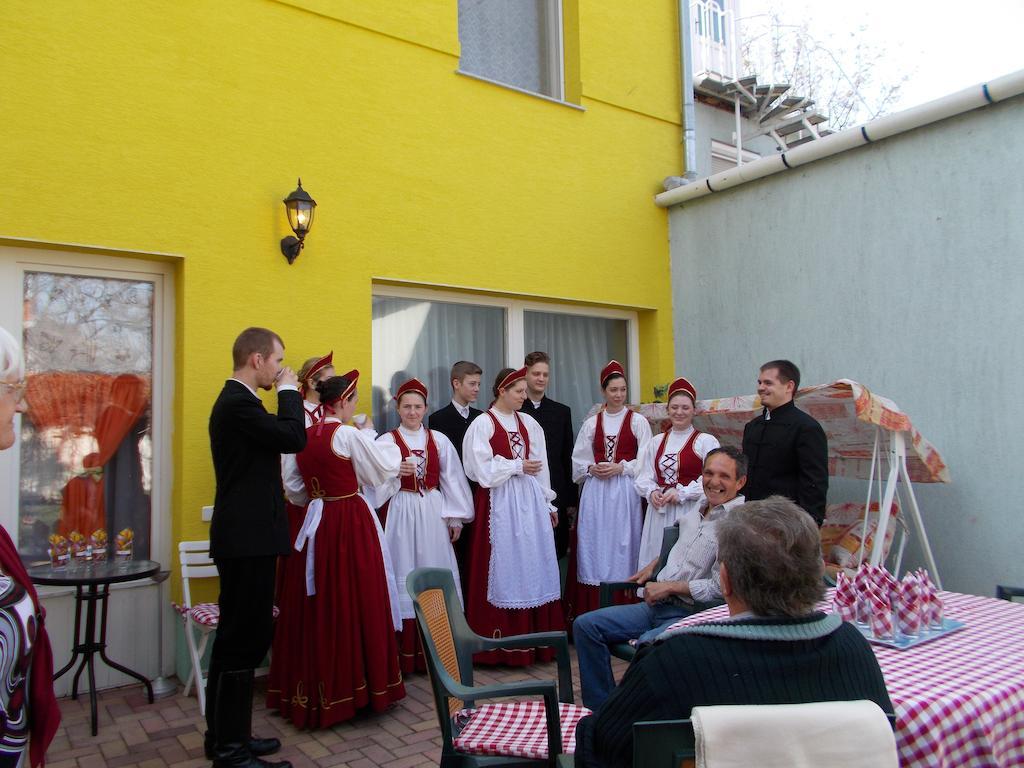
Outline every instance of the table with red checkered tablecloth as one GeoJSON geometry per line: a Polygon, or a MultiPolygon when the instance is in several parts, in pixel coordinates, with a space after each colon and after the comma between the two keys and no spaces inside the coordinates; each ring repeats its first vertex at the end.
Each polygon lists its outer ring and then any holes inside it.
{"type": "MultiPolygon", "coordinates": [[[[947,617],[964,622],[964,629],[902,651],[872,643],[895,709],[897,724],[897,742],[901,766],[1007,767],[1024,765],[1024,604],[950,592],[940,592],[947,617]]],[[[728,616],[724,606],[683,619],[674,626],[690,625],[728,616]]],[[[831,611],[831,590],[819,609],[831,611]]]]}

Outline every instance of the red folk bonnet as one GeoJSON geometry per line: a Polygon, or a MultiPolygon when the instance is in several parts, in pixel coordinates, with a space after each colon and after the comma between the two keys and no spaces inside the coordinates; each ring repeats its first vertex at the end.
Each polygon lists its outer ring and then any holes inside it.
{"type": "Polygon", "coordinates": [[[695,387],[685,378],[679,377],[671,383],[668,389],[667,396],[667,401],[671,401],[673,395],[681,393],[688,395],[696,405],[697,395],[695,387]]]}
{"type": "Polygon", "coordinates": [[[401,385],[398,389],[394,397],[395,401],[399,402],[404,394],[411,393],[416,393],[422,396],[425,402],[427,401],[428,393],[426,385],[416,378],[412,378],[401,385]]]}
{"type": "Polygon", "coordinates": [[[336,403],[345,401],[355,393],[359,376],[358,370],[352,370],[340,376],[346,379],[349,383],[343,392],[335,398],[326,401],[322,401],[322,405],[326,407],[332,406],[336,403]]]}
{"type": "Polygon", "coordinates": [[[615,375],[619,375],[625,378],[625,372],[621,364],[617,360],[612,360],[601,370],[599,383],[602,388],[604,388],[609,378],[615,375]]]}
{"type": "Polygon", "coordinates": [[[517,370],[512,371],[503,378],[497,387],[498,390],[507,389],[517,382],[526,378],[527,370],[526,366],[517,370]]]}
{"type": "Polygon", "coordinates": [[[314,362],[306,373],[300,384],[301,393],[305,396],[317,374],[326,368],[332,366],[333,354],[333,350],[326,355],[320,358],[314,362]]]}

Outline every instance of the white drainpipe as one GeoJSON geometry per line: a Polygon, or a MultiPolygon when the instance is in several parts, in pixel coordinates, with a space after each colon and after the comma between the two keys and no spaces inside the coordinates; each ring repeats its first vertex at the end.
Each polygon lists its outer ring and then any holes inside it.
{"type": "Polygon", "coordinates": [[[690,12],[690,0],[679,0],[679,35],[680,57],[681,92],[683,127],[684,163],[684,179],[691,182],[697,178],[696,167],[696,143],[692,51],[692,22],[690,12]]]}
{"type": "Polygon", "coordinates": [[[656,195],[654,201],[658,207],[669,207],[790,169],[876,141],[952,117],[1024,93],[1024,69],[903,111],[805,143],[782,153],[765,157],[656,195]]]}

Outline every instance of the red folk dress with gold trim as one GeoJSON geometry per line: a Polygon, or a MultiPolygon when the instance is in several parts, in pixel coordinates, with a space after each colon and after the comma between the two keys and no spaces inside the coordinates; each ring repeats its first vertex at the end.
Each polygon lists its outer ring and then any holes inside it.
{"type": "MultiPolygon", "coordinates": [[[[555,494],[550,486],[543,429],[530,415],[519,413],[504,414],[492,408],[469,425],[462,449],[466,475],[479,485],[475,493],[475,521],[469,528],[470,541],[467,562],[466,616],[471,629],[487,638],[565,629],[560,593],[560,581],[550,515],[555,494]],[[537,475],[523,474],[523,459],[541,460],[543,469],[537,475]]],[[[554,657],[552,648],[477,653],[473,661],[483,664],[529,665],[537,660],[546,661],[554,657]]]]}
{"type": "Polygon", "coordinates": [[[311,497],[296,544],[305,567],[301,633],[305,651],[271,658],[272,685],[268,685],[268,704],[300,728],[324,728],[352,718],[361,707],[382,711],[406,695],[398,661],[397,610],[392,609],[394,587],[389,582],[378,522],[366,499],[358,492],[360,483],[379,483],[398,472],[400,456],[396,447],[378,444],[354,428],[331,419],[307,429],[307,446],[297,457],[297,468],[311,497]]]}
{"type": "MultiPolygon", "coordinates": [[[[279,557],[275,585],[275,605],[279,611],[275,626],[271,657],[289,658],[306,653],[306,642],[303,632],[303,621],[302,610],[304,605],[305,587],[304,572],[305,556],[292,548],[289,554],[279,557]]],[[[294,543],[305,518],[305,503],[308,497],[297,466],[295,454],[282,454],[282,476],[286,490],[286,513],[289,529],[289,541],[294,543]],[[295,486],[289,494],[288,485],[290,479],[295,486]]],[[[323,408],[319,403],[303,400],[305,429],[323,420],[323,408]]],[[[272,691],[279,691],[287,688],[286,682],[277,678],[285,665],[272,665],[267,687],[272,691]]],[[[272,699],[276,708],[279,695],[268,694],[268,704],[272,699]]]]}

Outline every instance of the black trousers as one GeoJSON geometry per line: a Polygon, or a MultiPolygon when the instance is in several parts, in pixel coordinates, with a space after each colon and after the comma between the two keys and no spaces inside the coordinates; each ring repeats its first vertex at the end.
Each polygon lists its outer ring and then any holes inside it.
{"type": "Polygon", "coordinates": [[[220,617],[211,653],[208,675],[206,713],[209,731],[214,731],[218,679],[222,672],[254,669],[262,662],[270,648],[273,636],[273,607],[277,556],[215,559],[220,579],[220,593],[218,598],[220,617]]]}

